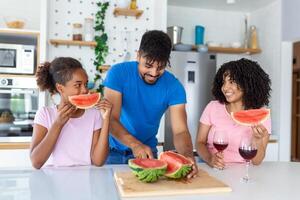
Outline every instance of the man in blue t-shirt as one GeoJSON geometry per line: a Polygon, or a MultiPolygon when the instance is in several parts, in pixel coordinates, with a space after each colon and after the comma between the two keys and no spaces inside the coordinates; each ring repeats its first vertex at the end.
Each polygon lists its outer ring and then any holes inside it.
{"type": "MultiPolygon", "coordinates": [[[[127,163],[129,159],[134,157],[147,158],[157,157],[157,151],[156,147],[157,143],[156,135],[159,127],[160,120],[165,111],[170,107],[170,113],[171,123],[174,137],[174,144],[178,152],[188,157],[194,161],[191,138],[187,126],[187,119],[185,107],[186,101],[186,96],[185,91],[181,83],[169,72],[165,70],[169,63],[169,59],[172,46],[171,41],[167,34],[161,31],[147,31],[142,38],[139,50],[137,54],[137,61],[131,62],[126,62],[114,65],[109,71],[104,82],[104,96],[113,104],[111,126],[111,135],[109,139],[110,149],[107,164],[123,164],[127,163]]],[[[197,168],[194,164],[193,170],[189,175],[190,178],[197,173],[197,168]]]]}

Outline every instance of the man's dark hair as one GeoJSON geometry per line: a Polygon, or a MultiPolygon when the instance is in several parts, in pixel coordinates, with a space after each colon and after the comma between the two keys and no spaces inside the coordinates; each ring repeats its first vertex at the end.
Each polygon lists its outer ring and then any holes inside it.
{"type": "Polygon", "coordinates": [[[162,31],[154,30],[150,30],[152,31],[147,31],[142,37],[139,49],[140,55],[144,57],[151,63],[156,62],[160,63],[164,66],[169,65],[169,61],[170,53],[172,48],[172,44],[170,39],[168,35],[162,31]]]}
{"type": "Polygon", "coordinates": [[[270,84],[271,86],[271,81],[267,73],[260,67],[258,63],[244,58],[239,60],[225,63],[222,65],[215,76],[213,86],[212,92],[215,98],[221,103],[228,104],[224,95],[221,90],[225,77],[229,76],[231,80],[235,82],[242,91],[243,93],[243,102],[246,109],[257,109],[269,104],[270,93],[271,89],[270,84]]]}

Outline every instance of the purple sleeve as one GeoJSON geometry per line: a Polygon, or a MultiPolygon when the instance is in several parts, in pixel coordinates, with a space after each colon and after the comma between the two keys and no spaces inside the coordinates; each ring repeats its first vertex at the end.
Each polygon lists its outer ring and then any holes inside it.
{"type": "Polygon", "coordinates": [[[211,101],[205,108],[200,118],[200,122],[207,125],[211,125],[212,124],[210,115],[211,115],[212,108],[213,106],[213,102],[211,101]]]}

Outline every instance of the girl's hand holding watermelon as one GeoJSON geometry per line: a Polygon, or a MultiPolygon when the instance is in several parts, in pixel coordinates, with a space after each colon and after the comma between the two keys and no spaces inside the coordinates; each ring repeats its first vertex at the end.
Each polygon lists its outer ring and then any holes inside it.
{"type": "Polygon", "coordinates": [[[103,119],[106,120],[104,119],[109,119],[110,117],[111,112],[112,108],[112,104],[106,99],[105,98],[101,100],[95,105],[96,109],[99,109],[101,113],[103,119]]]}
{"type": "Polygon", "coordinates": [[[57,115],[56,123],[57,123],[61,125],[63,125],[69,120],[72,115],[76,111],[76,107],[68,103],[62,103],[62,105],[58,107],[58,117],[57,115]]]}

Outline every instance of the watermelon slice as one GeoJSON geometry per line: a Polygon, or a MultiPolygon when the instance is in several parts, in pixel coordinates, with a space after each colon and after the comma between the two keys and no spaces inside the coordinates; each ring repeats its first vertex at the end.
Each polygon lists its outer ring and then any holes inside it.
{"type": "Polygon", "coordinates": [[[154,182],[158,180],[160,176],[164,175],[165,172],[167,167],[167,163],[163,161],[155,159],[135,158],[137,159],[130,159],[128,162],[128,164],[132,171],[138,178],[140,180],[144,182],[154,182]]]}
{"type": "Polygon", "coordinates": [[[163,152],[159,155],[159,159],[166,162],[168,164],[166,174],[165,172],[165,176],[171,178],[175,179],[179,179],[185,177],[192,169],[192,161],[191,161],[184,156],[174,152],[170,151],[165,151],[167,152],[163,152]]]}
{"type": "Polygon", "coordinates": [[[251,126],[253,125],[262,123],[269,118],[270,114],[270,109],[267,109],[263,108],[261,109],[256,109],[244,110],[236,112],[231,112],[231,116],[233,120],[237,123],[241,125],[247,126],[251,126]]]}
{"type": "Polygon", "coordinates": [[[87,109],[92,107],[95,106],[100,99],[101,97],[100,93],[93,93],[91,94],[87,94],[79,95],[69,96],[69,99],[70,103],[80,109],[87,109]]]}

